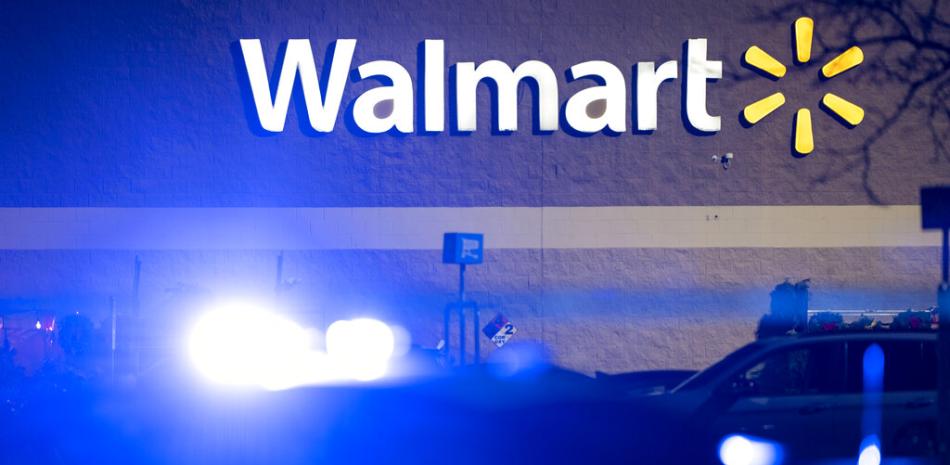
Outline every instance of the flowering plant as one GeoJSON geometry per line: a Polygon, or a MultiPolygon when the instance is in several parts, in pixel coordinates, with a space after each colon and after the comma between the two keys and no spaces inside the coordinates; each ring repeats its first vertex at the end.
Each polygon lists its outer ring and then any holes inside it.
{"type": "Polygon", "coordinates": [[[906,310],[896,315],[891,324],[891,329],[906,330],[929,330],[933,321],[933,313],[929,311],[924,311],[906,310]]]}
{"type": "Polygon", "coordinates": [[[821,312],[813,315],[808,322],[808,331],[813,332],[828,331],[832,331],[840,329],[844,327],[843,318],[841,314],[833,312],[821,312]]]}

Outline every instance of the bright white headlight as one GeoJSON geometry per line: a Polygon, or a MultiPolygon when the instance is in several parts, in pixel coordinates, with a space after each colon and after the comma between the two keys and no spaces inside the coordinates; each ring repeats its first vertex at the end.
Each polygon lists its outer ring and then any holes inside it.
{"type": "Polygon", "coordinates": [[[307,362],[311,341],[306,330],[292,321],[254,305],[232,303],[219,306],[201,317],[193,328],[188,341],[189,353],[196,368],[209,379],[218,383],[234,385],[282,386],[292,382],[311,367],[302,364],[307,362]]]}
{"type": "Polygon", "coordinates": [[[392,329],[381,321],[365,318],[335,321],[327,330],[326,337],[327,352],[331,362],[337,371],[344,377],[364,381],[377,379],[385,375],[395,348],[396,340],[392,329]]]}
{"type": "Polygon", "coordinates": [[[720,443],[719,454],[721,462],[725,465],[780,465],[783,457],[782,447],[775,443],[764,439],[735,434],[727,437],[720,443]]]}

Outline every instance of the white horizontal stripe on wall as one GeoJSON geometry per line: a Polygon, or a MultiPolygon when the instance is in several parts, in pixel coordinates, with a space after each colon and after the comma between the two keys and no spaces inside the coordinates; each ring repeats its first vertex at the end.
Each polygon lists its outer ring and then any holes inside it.
{"type": "Polygon", "coordinates": [[[921,232],[919,206],[696,206],[658,207],[627,207],[332,208],[0,208],[0,249],[109,249],[122,250],[205,249],[389,249],[426,250],[441,249],[441,234],[448,231],[484,232],[487,248],[724,248],[903,247],[939,245],[939,232],[921,232]]]}

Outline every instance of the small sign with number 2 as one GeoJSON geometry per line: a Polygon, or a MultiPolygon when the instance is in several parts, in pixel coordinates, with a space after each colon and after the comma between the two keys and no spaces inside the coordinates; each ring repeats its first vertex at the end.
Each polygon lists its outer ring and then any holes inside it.
{"type": "Polygon", "coordinates": [[[513,324],[502,314],[499,314],[483,328],[483,333],[499,348],[506,344],[517,331],[513,324]]]}

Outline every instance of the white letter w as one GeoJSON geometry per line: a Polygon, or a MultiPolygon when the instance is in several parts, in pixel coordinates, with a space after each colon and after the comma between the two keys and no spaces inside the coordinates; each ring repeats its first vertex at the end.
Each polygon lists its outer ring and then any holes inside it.
{"type": "Polygon", "coordinates": [[[325,99],[321,92],[320,86],[310,42],[306,39],[294,39],[288,40],[276,90],[276,97],[271,95],[260,39],[241,39],[240,44],[252,93],[261,127],[270,132],[283,132],[287,113],[296,76],[299,71],[304,99],[311,127],[318,132],[332,132],[336,120],[356,43],[356,39],[343,39],[337,40],[331,63],[325,99]]]}

